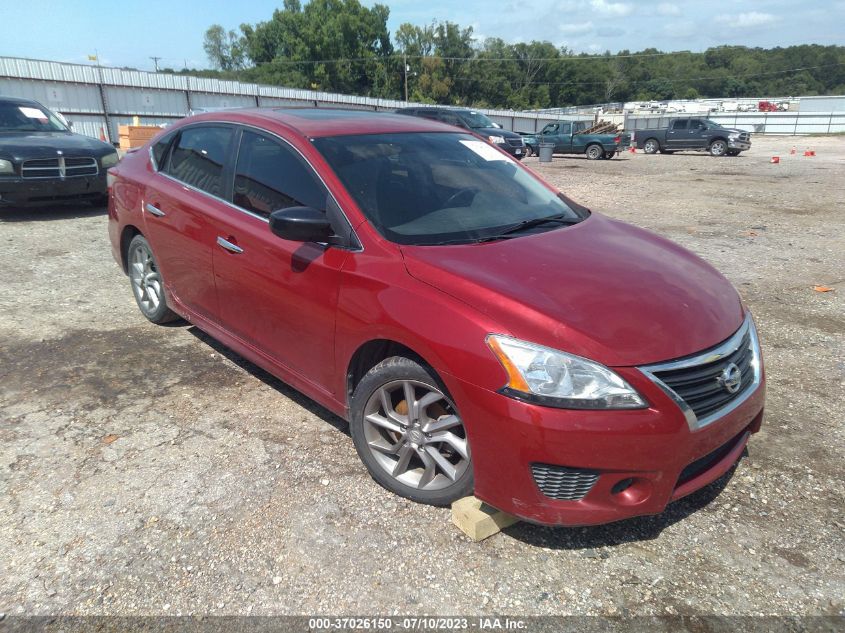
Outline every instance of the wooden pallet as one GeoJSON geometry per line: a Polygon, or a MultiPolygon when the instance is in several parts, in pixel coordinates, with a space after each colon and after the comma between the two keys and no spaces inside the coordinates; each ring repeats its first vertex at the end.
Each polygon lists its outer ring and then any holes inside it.
{"type": "Polygon", "coordinates": [[[605,121],[600,121],[589,128],[582,131],[576,132],[576,135],[581,134],[614,134],[618,132],[618,124],[605,121]]]}

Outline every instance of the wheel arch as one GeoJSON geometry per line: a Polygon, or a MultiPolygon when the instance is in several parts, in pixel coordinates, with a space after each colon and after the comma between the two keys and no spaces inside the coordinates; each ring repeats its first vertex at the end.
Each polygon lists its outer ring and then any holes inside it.
{"type": "Polygon", "coordinates": [[[402,356],[421,363],[431,368],[436,373],[431,363],[426,360],[423,356],[410,347],[398,341],[387,338],[378,338],[369,340],[363,343],[354,351],[347,364],[346,379],[346,403],[348,407],[355,389],[367,372],[387,358],[394,356],[402,356]]]}
{"type": "Polygon", "coordinates": [[[129,244],[136,235],[144,235],[135,225],[127,224],[122,230],[120,238],[120,245],[121,265],[125,274],[128,270],[128,260],[127,262],[129,244]]]}

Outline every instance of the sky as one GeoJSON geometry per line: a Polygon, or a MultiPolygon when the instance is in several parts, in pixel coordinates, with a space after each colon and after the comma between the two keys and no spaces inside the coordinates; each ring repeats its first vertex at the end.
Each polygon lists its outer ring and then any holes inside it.
{"type": "MultiPolygon", "coordinates": [[[[510,42],[545,40],[578,52],[595,53],[627,49],[633,52],[651,47],[666,51],[684,50],[699,51],[722,44],[770,47],[809,43],[845,45],[845,0],[685,0],[663,1],[631,0],[380,0],[390,8],[389,28],[392,34],[403,21],[419,25],[446,20],[472,27],[477,38],[498,37],[510,42]]],[[[207,0],[144,0],[134,3],[119,3],[112,0],[38,0],[38,11],[26,2],[4,2],[0,24],[0,56],[8,56],[85,63],[96,50],[103,65],[153,70],[152,56],[160,56],[159,66],[202,68],[209,66],[202,47],[204,31],[212,24],[218,23],[228,29],[269,19],[283,0],[245,0],[239,2],[207,0]]],[[[374,0],[361,0],[369,7],[374,0]]]]}

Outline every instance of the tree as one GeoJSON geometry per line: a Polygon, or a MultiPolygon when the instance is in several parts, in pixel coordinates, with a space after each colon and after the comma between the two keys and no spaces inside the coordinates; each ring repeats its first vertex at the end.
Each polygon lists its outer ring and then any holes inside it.
{"type": "Polygon", "coordinates": [[[215,24],[208,28],[205,34],[203,47],[212,66],[217,69],[224,71],[236,71],[244,68],[246,42],[243,37],[239,36],[235,31],[231,30],[227,33],[222,26],[215,24]]]}

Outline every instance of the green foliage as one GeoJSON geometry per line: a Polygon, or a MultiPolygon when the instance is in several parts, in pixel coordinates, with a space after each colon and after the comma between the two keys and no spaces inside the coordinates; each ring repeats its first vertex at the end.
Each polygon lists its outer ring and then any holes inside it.
{"type": "Polygon", "coordinates": [[[213,24],[205,34],[204,48],[215,71],[203,71],[203,75],[317,90],[400,99],[404,96],[406,74],[409,99],[420,102],[522,109],[640,100],[711,97],[749,97],[839,94],[845,91],[845,47],[812,45],[767,49],[720,45],[701,53],[680,52],[665,55],[653,47],[634,54],[627,50],[598,56],[579,54],[543,41],[512,43],[493,37],[478,43],[471,28],[446,21],[423,25],[401,24],[394,34],[395,50],[387,28],[389,7],[376,3],[369,9],[356,0],[286,0],[267,22],[240,25],[240,34],[213,24]]]}

